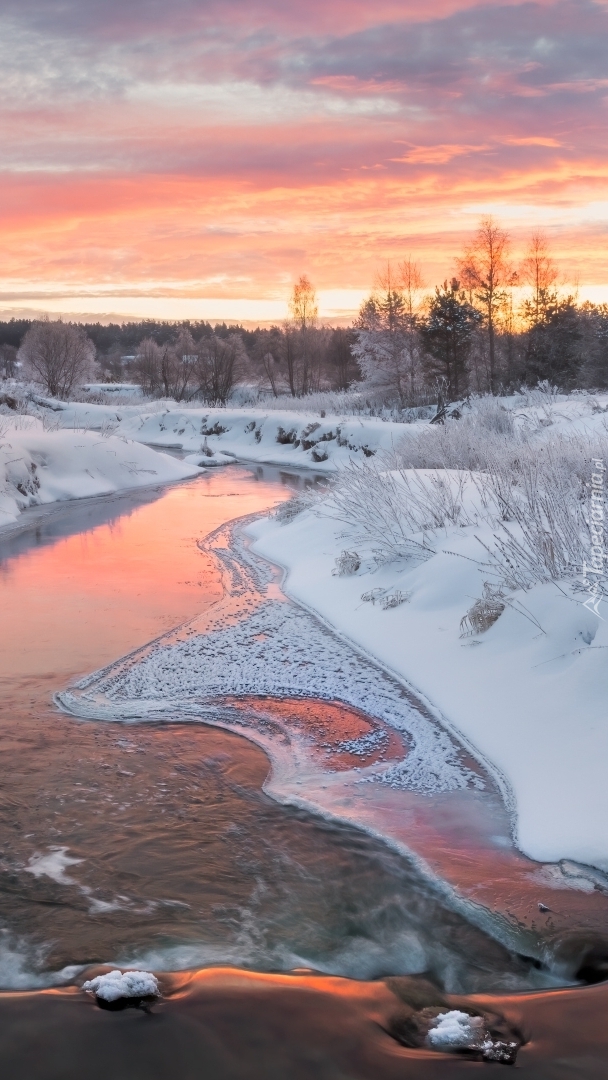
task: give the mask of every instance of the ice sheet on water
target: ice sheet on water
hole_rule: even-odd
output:
[[[394,787],[404,787],[426,793],[484,786],[481,778],[464,764],[458,744],[410,694],[378,666],[361,655],[307,611],[275,595],[267,564],[251,553],[233,524],[220,528],[204,546],[220,561],[225,578],[225,599],[189,625],[81,681],[77,686],[58,695],[58,702],[77,715],[116,719],[202,716],[223,697],[244,695],[317,698],[349,704],[405,733],[409,740],[408,754],[397,764],[378,772],[375,778]],[[246,735],[248,724],[242,715],[232,719]],[[360,751],[371,749],[361,744]]]

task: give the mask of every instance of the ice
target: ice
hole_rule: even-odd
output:
[[[105,974],[83,983],[82,989],[107,1002],[113,1002],[123,999],[136,999],[161,996],[157,978],[150,972],[136,970],[123,972],[117,969]]]

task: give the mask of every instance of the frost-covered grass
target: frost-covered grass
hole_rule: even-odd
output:
[[[590,554],[589,495],[593,460],[608,462],[608,431],[605,415],[590,414],[586,427],[535,423],[533,417],[506,408],[498,399],[479,400],[461,420],[448,420],[444,426],[418,427],[403,437],[392,453],[376,456],[373,462],[352,462],[340,471],[324,510],[348,528],[354,539],[371,545],[378,560],[411,556],[424,558],[433,553],[433,538],[438,530],[480,525],[489,526],[493,535],[480,540],[479,561],[485,563],[497,587],[509,590],[526,589],[537,583],[577,578]]]
[[[283,393],[275,397],[260,393],[254,387],[247,391],[238,388],[229,404],[261,408],[267,411],[285,411],[309,414],[322,418],[327,415],[340,415],[377,417],[386,421],[394,421],[402,423],[410,423],[418,419],[429,419],[436,412],[432,394],[429,394],[428,403],[403,409],[390,401],[385,394],[375,392],[367,388],[354,388],[341,391],[319,391],[296,397]]]
[[[594,457],[608,464],[605,399],[577,394],[554,402],[541,393],[540,400],[481,401],[460,419],[442,427],[413,425],[393,451],[344,466],[312,506],[283,506],[279,516],[252,527],[257,551],[287,568],[286,590],[407,681],[433,703],[495,773],[513,811],[515,836],[522,851],[539,860],[573,859],[608,869],[608,844],[604,824],[608,814],[608,786],[603,782],[608,745],[605,711],[608,694],[608,599],[600,601],[598,613],[583,606],[587,597],[581,576],[583,558],[590,564],[589,493]]]

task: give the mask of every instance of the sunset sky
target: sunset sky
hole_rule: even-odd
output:
[[[564,276],[590,298],[608,300],[608,2],[477,3],[458,0],[171,0],[0,0],[2,139],[0,210],[3,231],[0,309],[13,313],[26,310],[264,321],[283,318],[292,281],[307,272],[319,291],[322,314],[334,318],[352,315],[383,263],[410,255],[419,261],[429,286],[451,274],[455,257],[483,214],[491,213],[510,231],[517,256],[536,227],[546,230]]]

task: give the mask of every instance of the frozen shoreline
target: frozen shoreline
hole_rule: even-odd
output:
[[[34,510],[42,516],[66,501],[106,496],[196,477],[200,471],[196,464],[184,462],[136,442],[112,435],[101,435],[92,431],[46,430],[40,420],[31,416],[3,417],[0,441],[0,536],[29,526]]]
[[[605,703],[608,697],[608,672],[601,650],[608,648],[607,624],[585,609],[580,601],[548,583],[523,594],[531,619],[509,606],[487,632],[463,641],[460,637],[460,621],[480,592],[481,578],[474,558],[477,528],[459,528],[446,533],[436,545],[437,553],[421,565],[391,563],[373,571],[363,558],[361,569],[351,576],[332,575],[336,558],[349,543],[336,535],[336,523],[309,509],[285,525],[269,517],[247,527],[256,552],[285,569],[284,591],[414,690],[423,701],[433,703],[437,716],[494,775],[515,818],[515,841],[524,854],[540,862],[555,863],[566,859],[608,870],[608,842],[604,824],[608,816],[608,789],[603,780],[608,754],[608,726],[605,722]],[[389,610],[361,598],[373,588],[388,594],[400,590],[408,599]]]

